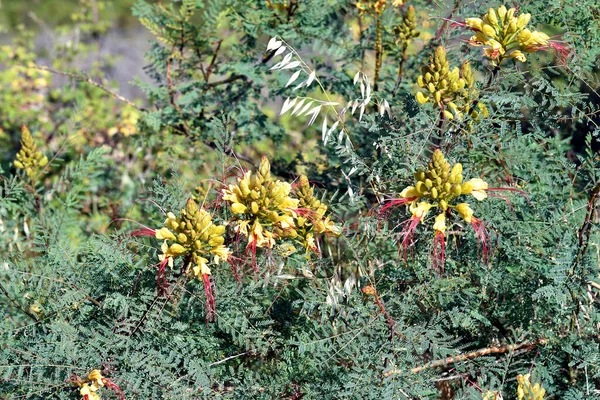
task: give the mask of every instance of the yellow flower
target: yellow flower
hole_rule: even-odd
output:
[[[473,178],[468,181],[469,186],[468,187],[472,188],[470,194],[478,200],[480,201],[484,200],[487,196],[486,191],[488,188],[488,184],[480,178]]]
[[[483,18],[467,18],[465,21],[465,26],[477,32],[470,40],[470,44],[476,46],[487,46],[484,53],[485,55],[493,60],[492,65],[498,65],[509,57],[519,61],[527,61],[524,52],[533,52],[549,46],[550,42],[549,37],[545,33],[537,31],[531,31],[526,28],[531,19],[531,14],[526,13],[515,17],[516,9],[512,8],[507,10],[505,6],[501,6],[496,10],[490,8]]]
[[[92,388],[93,390],[97,390],[99,387],[103,387],[104,385],[104,380],[103,382],[104,377],[101,374],[100,370],[96,369],[93,369],[88,375],[87,380],[91,381],[92,383]],[[97,389],[93,389],[94,387]]]
[[[400,193],[400,197],[405,199],[409,198],[418,197],[419,195],[414,186],[408,186]]]
[[[441,213],[435,218],[435,222],[433,226],[433,229],[438,232],[444,233],[446,229],[446,220],[445,213]]]
[[[101,400],[101,398],[96,392],[95,394],[96,389],[92,389],[92,387],[90,387],[88,383],[83,383],[80,389],[80,395],[85,399],[87,395],[87,400]]]
[[[208,266],[208,260],[204,258],[200,257],[199,256],[196,260],[195,258],[196,264],[193,268],[194,275],[200,279],[202,279],[202,275],[207,274],[207,275],[211,275],[211,271],[209,267]]]
[[[456,206],[456,209],[459,214],[467,223],[471,223],[473,215],[473,211],[470,207],[468,203],[461,203]]]
[[[518,386],[517,390],[518,400],[543,400],[545,393],[545,389],[542,388],[538,382],[532,387],[530,380],[530,374],[524,375],[517,375]]]
[[[420,219],[424,218],[428,212],[433,206],[433,205],[427,202],[421,202],[416,205],[414,203],[410,205],[410,210],[413,215],[413,217]]]

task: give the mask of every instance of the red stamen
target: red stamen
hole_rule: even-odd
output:
[[[166,280],[165,273],[166,266],[167,266],[169,261],[169,257],[166,257],[165,259],[158,264],[157,277],[157,292],[159,296],[165,294],[167,287],[168,289],[168,284]]]
[[[155,230],[150,228],[141,228],[130,233],[129,235],[133,237],[154,237],[155,235]]]
[[[111,381],[110,379],[104,378],[103,381],[106,387],[110,389],[115,392],[119,396],[120,400],[125,400],[125,398],[124,394],[118,385]]]
[[[216,314],[216,309],[215,300],[212,289],[210,278],[209,274],[203,274],[202,276],[204,288],[205,289],[207,314],[206,317],[207,322],[213,321]]]
[[[422,219],[414,216],[402,223],[404,226],[400,234],[400,238],[403,238],[401,242],[401,246],[403,250],[403,257],[406,258],[407,254],[408,247],[413,245],[414,241],[413,240],[415,230],[421,220]]]
[[[252,235],[253,240],[247,244],[246,253],[250,250],[251,256],[251,265],[257,275],[259,271],[258,268],[256,253],[257,253],[257,239],[256,235]]]
[[[471,223],[477,239],[482,249],[483,255],[483,262],[487,263],[488,261],[490,242],[489,234],[486,228],[484,223],[480,220],[472,216]]]
[[[412,202],[418,198],[412,197],[410,198],[402,198],[392,199],[388,200],[384,206],[383,206],[379,212],[378,221],[378,228],[382,219],[387,219],[394,208],[399,206],[408,204]]]
[[[437,231],[434,236],[433,251],[432,267],[437,271],[438,271],[439,275],[442,275],[444,271],[445,257],[445,236],[443,232]]]
[[[518,193],[522,195],[527,198],[528,202],[529,201],[529,197],[527,193],[521,190],[516,188],[512,188],[508,187],[509,188],[489,188],[484,190],[487,191],[508,191]]]

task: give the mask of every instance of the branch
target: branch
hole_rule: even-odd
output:
[[[56,70],[46,66],[34,64],[31,68],[50,72],[59,75],[72,78],[78,81],[87,83],[104,91],[112,96],[118,100],[127,104],[141,111],[145,111],[134,103],[121,95],[102,85],[102,84],[95,81],[83,74],[79,74]]]
[[[206,82],[209,79],[217,57],[223,40],[219,40],[219,41],[215,50],[211,61],[206,71]]]
[[[596,205],[596,203],[600,194],[600,184],[597,184],[592,190],[589,201],[588,201],[586,217],[578,233],[578,249],[575,261],[572,268],[573,274],[581,259],[587,250],[589,243],[590,236],[590,232],[592,225],[591,221]]]
[[[453,357],[448,357],[444,359],[434,361],[411,369],[411,373],[417,373],[427,369],[442,367],[455,363],[474,359],[480,357],[492,354],[500,354],[517,351],[518,350],[524,350],[528,351],[534,348],[538,345],[543,345],[549,342],[545,339],[540,339],[532,343],[524,343],[502,346],[485,348]],[[404,373],[404,370],[394,369],[384,373],[385,377]]]
[[[209,83],[205,85],[207,88],[211,88],[224,84],[230,83],[240,79],[248,78],[244,75],[238,75],[240,74],[236,75],[233,75],[228,78],[222,80]]]
[[[12,298],[4,287],[0,283],[0,289],[7,298],[20,310],[30,318],[37,322],[39,322],[38,318],[37,318],[20,305],[16,300]]]

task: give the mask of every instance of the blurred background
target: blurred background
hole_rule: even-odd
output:
[[[139,20],[132,15],[131,9],[136,0],[112,0],[108,2],[100,2],[92,0],[0,0],[0,25],[1,30],[0,44],[10,44],[16,36],[24,32],[33,35],[33,40],[39,63],[47,66],[57,55],[56,49],[65,46],[76,48],[82,45],[95,48],[87,54],[78,56],[71,66],[86,71],[103,61],[102,71],[105,79],[117,82],[124,97],[142,98],[140,89],[129,83],[136,76],[147,82],[143,69],[144,63],[144,54],[150,47],[151,33],[140,24]],[[78,25],[82,18],[78,13],[84,7],[91,10],[90,21],[81,29]],[[54,83],[58,85],[65,83],[60,79],[54,79]],[[90,28],[91,35],[81,31]],[[105,63],[110,57],[111,63]]]

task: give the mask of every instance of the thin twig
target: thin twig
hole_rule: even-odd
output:
[[[93,80],[86,75],[82,74],[78,74],[62,71],[56,70],[52,68],[45,66],[35,64],[29,67],[37,69],[50,72],[59,75],[69,77],[78,81],[87,83],[104,91],[112,96],[118,100],[127,104],[139,110],[143,111],[143,109],[131,101],[121,95],[117,93],[97,82]]]
[[[468,353],[452,357],[447,357],[443,359],[433,361],[423,365],[411,369],[411,373],[417,373],[427,369],[442,367],[459,362],[470,360],[480,357],[492,354],[500,354],[517,351],[518,350],[530,350],[534,348],[538,345],[543,345],[549,342],[545,339],[540,339],[535,342],[532,342],[501,346],[490,347],[481,349]],[[383,373],[387,377],[398,374],[404,373],[404,370],[394,369]]]
[[[229,360],[237,358],[245,355],[252,352],[249,350],[247,351],[242,353],[227,357],[219,361],[209,364],[208,367],[210,367],[221,364]]]
[[[32,314],[22,307],[16,300],[12,298],[2,284],[0,284],[0,289],[7,298],[20,310],[30,318],[37,322],[39,322],[38,318],[37,318]]]
[[[206,80],[207,82],[210,77],[211,73],[214,66],[223,40],[219,40],[219,41],[215,50],[211,61],[206,71]]]

